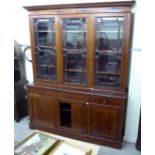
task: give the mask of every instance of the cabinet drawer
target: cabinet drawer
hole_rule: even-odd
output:
[[[125,102],[125,100],[123,99],[107,98],[105,100],[105,105],[114,106],[124,106]]]
[[[71,93],[67,92],[68,93],[64,92],[58,92],[48,91],[47,90],[46,95],[50,95],[51,97],[51,95],[57,97],[57,98],[61,98],[73,100],[86,101],[87,101],[87,96],[81,95],[75,93]]]
[[[30,88],[28,92],[31,94],[43,95],[52,97],[59,98],[74,100],[82,101],[86,102],[88,101],[88,97],[85,95],[79,95],[78,93],[62,92],[54,90],[50,91],[52,90],[49,90],[41,88],[42,89],[38,88]]]
[[[107,97],[95,96],[90,96],[89,95],[88,102],[92,103],[96,103],[105,105],[114,106],[124,106],[125,100],[124,99],[112,98],[108,97],[110,98]]]

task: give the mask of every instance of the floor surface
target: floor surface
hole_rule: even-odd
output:
[[[100,151],[99,149],[98,155],[140,155],[141,153],[141,152],[136,150],[135,148],[135,144],[127,142],[123,142],[123,146],[121,150],[112,148],[111,147],[101,146],[100,147]],[[26,117],[24,118],[17,123],[15,120],[14,125],[14,139],[15,143],[20,141],[31,132],[33,131],[31,130],[30,130],[28,125],[29,121],[28,117]]]

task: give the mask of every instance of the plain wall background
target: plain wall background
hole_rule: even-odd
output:
[[[140,28],[139,30],[140,25],[142,24],[140,18],[142,12],[140,0],[137,0],[136,6],[133,10],[134,13],[135,11],[134,26],[133,36],[132,43],[132,49],[130,50],[132,54],[131,61],[129,82],[129,86],[128,103],[127,110],[126,125],[124,139],[126,141],[132,142],[136,142],[137,136],[139,117],[141,101],[141,94],[140,90],[141,82],[141,51],[140,53],[141,47],[141,38],[139,37],[141,33],[142,33]],[[14,39],[16,39],[17,40],[19,44],[28,45],[30,44],[29,31],[28,16],[28,12],[21,7],[24,5],[31,5],[52,4],[58,4],[69,3],[73,3],[71,0],[66,0],[65,2],[62,0],[53,1],[47,0],[38,0],[36,1],[25,0],[21,1],[18,1],[15,6],[14,9],[15,22],[14,23]],[[32,67],[31,63],[30,63],[26,61],[26,66],[27,78],[31,83],[33,80]],[[92,0],[74,0],[74,4],[75,3],[94,2],[101,2],[106,1],[104,0],[96,0],[98,1]],[[112,0],[105,0],[107,1],[111,1]]]

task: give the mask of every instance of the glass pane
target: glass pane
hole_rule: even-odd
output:
[[[95,85],[98,86],[109,86],[118,87],[120,83],[120,76],[121,66],[122,52],[123,36],[124,30],[123,32],[124,18],[122,17],[97,17],[95,20],[95,29],[96,33],[95,44]]]
[[[86,22],[87,22],[86,18],[64,18],[62,21],[63,39],[63,48],[64,66],[64,81],[68,83],[83,84],[87,83],[86,82]]]
[[[36,18],[35,20],[34,18],[35,37],[36,45],[35,49],[36,53],[37,72],[37,78],[42,79],[51,79],[56,80],[56,54],[55,37],[55,20],[52,18],[47,19],[49,18],[40,19]]]

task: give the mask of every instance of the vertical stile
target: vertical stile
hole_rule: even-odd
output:
[[[87,67],[88,73],[87,72],[88,78],[87,78],[88,80],[88,86],[89,88],[93,88],[94,84],[94,40],[95,42],[94,38],[95,34],[94,22],[94,18],[91,14],[91,16],[89,16],[88,21],[88,38],[87,42],[88,52]]]
[[[56,34],[56,41],[57,57],[57,69],[58,83],[62,84],[63,82],[63,59],[62,44],[62,35],[61,22],[60,17],[56,16],[55,28]]]

